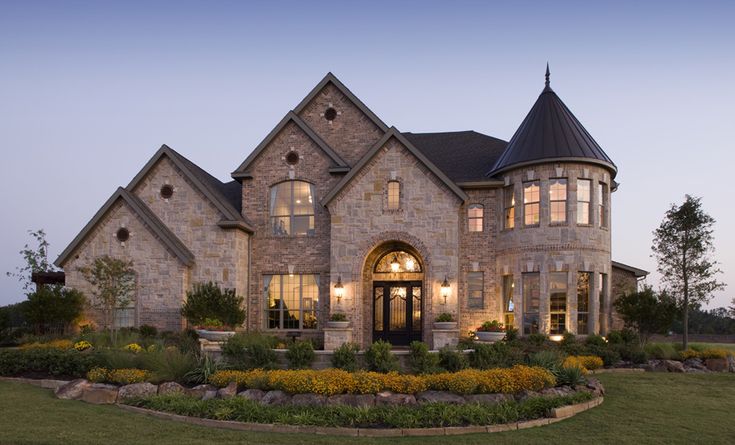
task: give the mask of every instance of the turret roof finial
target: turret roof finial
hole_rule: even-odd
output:
[[[549,64],[547,61],[547,64],[545,76],[545,86],[548,87],[550,86],[550,75]]]

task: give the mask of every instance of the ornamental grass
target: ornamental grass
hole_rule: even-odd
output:
[[[398,393],[413,394],[428,390],[439,390],[462,394],[487,393],[516,393],[524,390],[535,391],[552,386],[556,383],[553,374],[543,368],[518,365],[512,368],[502,368],[485,370],[468,369],[453,373],[443,373],[419,376],[399,374],[395,372],[383,373],[361,371],[353,373],[337,369],[315,370],[284,370],[266,371],[262,370],[240,371],[230,370],[218,371],[210,378],[210,382],[216,386],[223,387],[235,381],[240,389],[281,390],[290,394],[313,393],[328,396],[339,394],[373,394],[386,390]]]

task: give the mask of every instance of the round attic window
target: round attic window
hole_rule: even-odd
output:
[[[124,228],[119,228],[117,232],[116,233],[116,237],[118,241],[122,242],[126,242],[129,238],[130,234],[129,230],[123,227]]]
[[[337,112],[334,108],[330,107],[329,106],[324,113],[324,117],[329,121],[333,121],[337,116]]]
[[[294,151],[290,151],[286,156],[286,162],[291,165],[294,165],[298,163],[300,158],[298,153]]]
[[[169,184],[166,184],[161,187],[160,192],[161,196],[165,199],[167,199],[171,198],[174,192],[173,186]]]

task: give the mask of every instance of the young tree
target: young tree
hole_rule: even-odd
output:
[[[126,307],[135,300],[135,273],[132,262],[113,258],[106,255],[94,260],[91,266],[79,268],[79,270],[93,287],[91,294],[90,306],[98,311],[103,315],[104,327],[110,329],[113,343],[115,341],[116,333],[118,327],[115,312],[119,308]]]
[[[48,252],[49,244],[46,240],[46,235],[44,229],[40,229],[36,231],[28,230],[28,232],[35,241],[38,247],[32,248],[27,243],[22,250],[19,252],[23,258],[25,265],[21,267],[17,267],[15,272],[7,272],[6,275],[10,277],[15,277],[23,283],[24,290],[28,291],[32,290],[32,282],[31,277],[32,273],[41,272],[48,272],[56,270],[52,263],[48,261]]]
[[[664,293],[656,294],[651,286],[645,286],[642,291],[625,294],[617,299],[614,304],[616,310],[622,318],[626,327],[637,330],[642,343],[646,343],[652,335],[666,332],[671,328],[672,324],[678,313],[678,309],[675,301]]]
[[[702,210],[701,199],[686,195],[684,203],[679,206],[672,204],[660,226],[654,231],[653,254],[658,263],[658,270],[662,276],[662,280],[668,291],[676,300],[683,314],[683,347],[688,349],[688,312],[692,306],[705,303],[710,300],[714,291],[724,288],[724,284],[716,280],[716,275],[721,272],[716,261],[711,258],[714,249],[713,242],[713,229],[714,219]]]

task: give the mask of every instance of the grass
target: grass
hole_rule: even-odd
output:
[[[642,373],[638,374],[604,374],[599,376],[608,391],[604,404],[565,421],[544,427],[506,433],[466,435],[456,440],[464,444],[485,444],[489,442],[507,444],[547,443],[584,444],[594,443],[611,444],[637,443],[658,444],[692,443],[723,444],[735,443],[735,427],[731,413],[735,411],[735,374],[664,374]],[[221,430],[173,422],[125,412],[114,406],[94,406],[80,402],[55,399],[50,391],[17,383],[0,382],[0,439],[0,443],[27,444],[129,444],[184,445],[195,444],[345,444],[346,438],[323,436],[255,433]],[[351,444],[443,444],[448,442],[446,437],[419,437],[415,438],[348,438]]]

